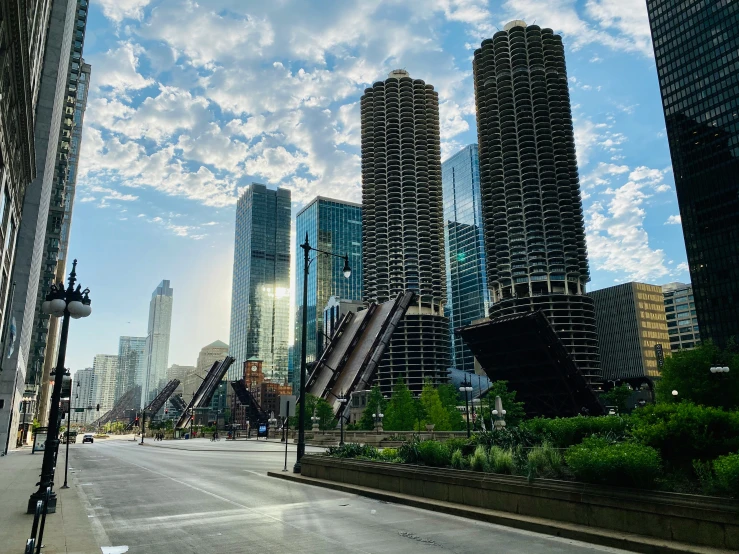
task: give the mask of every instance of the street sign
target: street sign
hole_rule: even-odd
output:
[[[77,412],[83,412],[86,410],[83,408],[75,408],[74,411]]]
[[[296,396],[292,395],[280,395],[279,398],[280,402],[279,406],[279,416],[283,418],[295,416]],[[288,411],[288,401],[289,403],[289,414]]]

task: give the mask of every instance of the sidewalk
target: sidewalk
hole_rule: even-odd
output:
[[[27,505],[30,494],[36,490],[42,463],[43,453],[31,454],[31,448],[23,448],[0,458],[0,545],[3,552],[23,552],[27,540],[30,536],[34,516],[26,514]],[[58,457],[57,479],[58,483],[55,488],[58,497],[56,514],[47,514],[43,540],[45,554],[67,553],[72,554],[100,554],[101,549],[95,538],[92,526],[77,489],[78,485],[70,473],[68,481],[70,489],[62,490],[64,465],[64,451],[62,447]]]

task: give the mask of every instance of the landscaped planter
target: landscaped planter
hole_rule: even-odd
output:
[[[301,474],[310,477],[476,507],[636,534],[680,542],[739,551],[739,502],[729,499],[611,487],[544,479],[538,479],[531,483],[524,477],[500,475],[459,470],[334,458],[320,455],[305,455],[301,461]]]

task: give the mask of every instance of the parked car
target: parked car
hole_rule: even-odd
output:
[[[77,431],[70,431],[69,434],[69,440],[70,444],[75,444],[76,442],[77,435]],[[61,434],[61,438],[62,444],[66,444],[67,440],[67,434],[68,433],[64,432]]]
[[[82,442],[83,444],[88,442],[92,444],[94,441],[93,435],[91,434],[85,434]]]

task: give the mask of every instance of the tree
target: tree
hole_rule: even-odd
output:
[[[374,385],[371,390],[367,398],[367,403],[358,424],[361,430],[372,431],[375,427],[375,419],[373,414],[377,413],[379,403],[380,414],[385,409],[386,403],[378,385]]]
[[[316,401],[315,408],[315,414],[319,419],[319,429],[324,430],[332,429],[336,427],[336,423],[337,421],[332,406],[325,400],[321,398]]]
[[[634,392],[626,383],[612,388],[613,389],[601,395],[601,397],[606,406],[612,406],[616,408],[619,414],[624,414],[628,412],[628,400]]]
[[[434,388],[432,384],[427,381],[424,385],[421,395],[420,400],[426,414],[426,418],[425,423],[435,425],[434,431],[447,431],[452,430],[450,423],[448,410],[443,406],[438,389]]]
[[[722,350],[711,342],[706,342],[691,350],[682,350],[665,358],[660,380],[656,383],[656,397],[658,402],[671,402],[690,401],[699,405],[720,407],[731,409],[739,408],[739,357],[733,344],[729,345],[726,350]],[[729,366],[730,373],[710,373],[710,366]],[[672,394],[673,390],[678,392],[677,397]]]
[[[312,427],[312,422],[311,418],[313,415],[319,398],[310,394],[306,394],[306,410],[305,415],[304,430],[310,430]],[[296,406],[295,415],[289,418],[289,426],[294,429],[298,429],[299,418],[298,414],[300,413],[300,402],[298,402]]]
[[[396,382],[394,387],[392,396],[385,411],[384,425],[384,429],[391,431],[406,431],[413,430],[416,417],[416,411],[413,397],[404,380],[400,377]]]
[[[458,431],[466,430],[466,420],[457,407],[464,403],[464,399],[460,397],[458,389],[452,384],[443,384],[438,387],[438,392],[442,405],[446,410],[448,414],[448,418],[449,430]]]
[[[524,418],[526,413],[524,407],[524,403],[516,400],[516,391],[510,391],[508,388],[508,382],[504,380],[492,382],[486,397],[489,403],[492,404],[494,410],[494,401],[496,396],[500,396],[504,410],[506,411],[505,419],[507,426],[517,426]],[[485,421],[490,421],[489,410],[489,405]]]

